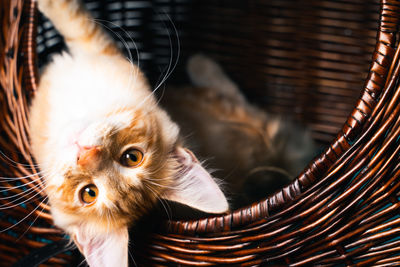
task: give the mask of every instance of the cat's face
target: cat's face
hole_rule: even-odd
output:
[[[223,194],[209,174],[201,165],[192,153],[177,143],[179,132],[178,128],[164,111],[158,107],[156,101],[148,88],[146,80],[139,70],[120,57],[96,57],[64,55],[55,59],[53,64],[49,65],[41,77],[38,91],[33,100],[30,110],[30,127],[32,151],[45,177],[45,184],[54,222],[71,236],[85,257],[90,266],[127,266],[128,252],[128,228],[154,204],[158,198],[173,200],[210,213],[221,213],[227,211],[228,204]]]
[[[73,238],[75,242],[91,265],[97,266],[97,261],[104,262],[117,258],[123,262],[127,260],[128,238],[128,229],[130,225],[152,207],[159,197],[183,203],[208,212],[217,213],[226,211],[228,207],[225,197],[210,176],[201,166],[192,153],[178,145],[178,128],[163,111],[154,107],[148,111],[131,109],[120,110],[99,121],[92,122],[70,136],[67,143],[61,140],[57,150],[47,150],[46,164],[49,174],[46,180],[46,189],[52,209],[52,214],[56,224],[66,230]]]
[[[150,112],[144,115],[140,111],[130,110],[125,110],[107,117],[107,119],[89,124],[71,138],[64,151],[58,151],[56,155],[51,156],[60,163],[55,165],[50,173],[55,173],[54,177],[48,177],[48,184],[47,191],[51,202],[52,208],[76,218],[79,222],[84,216],[87,224],[94,223],[98,229],[118,228],[125,226],[139,217],[154,204],[157,197],[161,197],[166,188],[173,186],[174,177],[180,174],[175,153],[178,131],[172,122],[167,123],[172,126],[165,129],[165,123],[160,122],[159,112]],[[65,218],[62,218],[59,224],[63,224]]]

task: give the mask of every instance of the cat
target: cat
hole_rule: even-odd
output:
[[[270,114],[248,102],[235,83],[229,79],[221,67],[213,60],[201,54],[190,57],[187,64],[187,71],[193,86],[170,88],[164,92],[160,102],[181,128],[186,143],[200,158],[205,159],[208,167],[215,170],[214,175],[224,180],[226,185],[225,193],[229,195],[231,208],[235,209],[259,200],[288,184],[306,165],[316,153],[316,146],[308,130],[287,118]]]
[[[107,34],[94,21],[78,0],[37,0],[39,9],[54,25],[65,39],[68,51],[53,56],[52,61],[46,66],[41,74],[37,92],[31,102],[29,120],[33,155],[45,176],[44,181],[54,223],[70,235],[90,266],[116,266],[123,267],[128,265],[128,228],[133,224],[155,204],[159,198],[174,201],[208,213],[225,213],[230,208],[225,196],[215,181],[190,150],[180,144],[179,128],[163,109],[159,107],[144,75],[138,67],[127,60]]]

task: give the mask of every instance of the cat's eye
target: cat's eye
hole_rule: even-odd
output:
[[[120,164],[126,167],[128,167],[130,168],[139,166],[142,162],[143,158],[143,153],[139,150],[135,148],[131,148],[124,152],[120,158]]]
[[[92,184],[91,184],[82,188],[80,192],[80,200],[85,204],[91,204],[95,202],[97,198],[98,194],[98,190],[96,186]]]

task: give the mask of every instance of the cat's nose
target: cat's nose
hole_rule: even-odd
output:
[[[82,167],[87,167],[95,162],[100,150],[97,146],[93,146],[91,147],[79,147],[79,148],[77,156],[77,164],[81,166]]]

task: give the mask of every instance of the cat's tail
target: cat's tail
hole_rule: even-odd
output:
[[[45,16],[49,18],[55,27],[64,38],[71,53],[78,53],[82,51],[87,54],[105,54],[109,55],[114,54],[120,54],[119,50],[115,45],[112,40],[95,21],[83,6],[80,0],[37,0],[39,9]]]
[[[230,79],[219,65],[215,61],[208,57],[201,54],[197,54],[189,58],[187,65],[187,71],[190,78],[194,86],[199,87],[207,88],[215,90],[224,95],[230,97],[240,100],[245,100],[239,89],[237,85]]]

